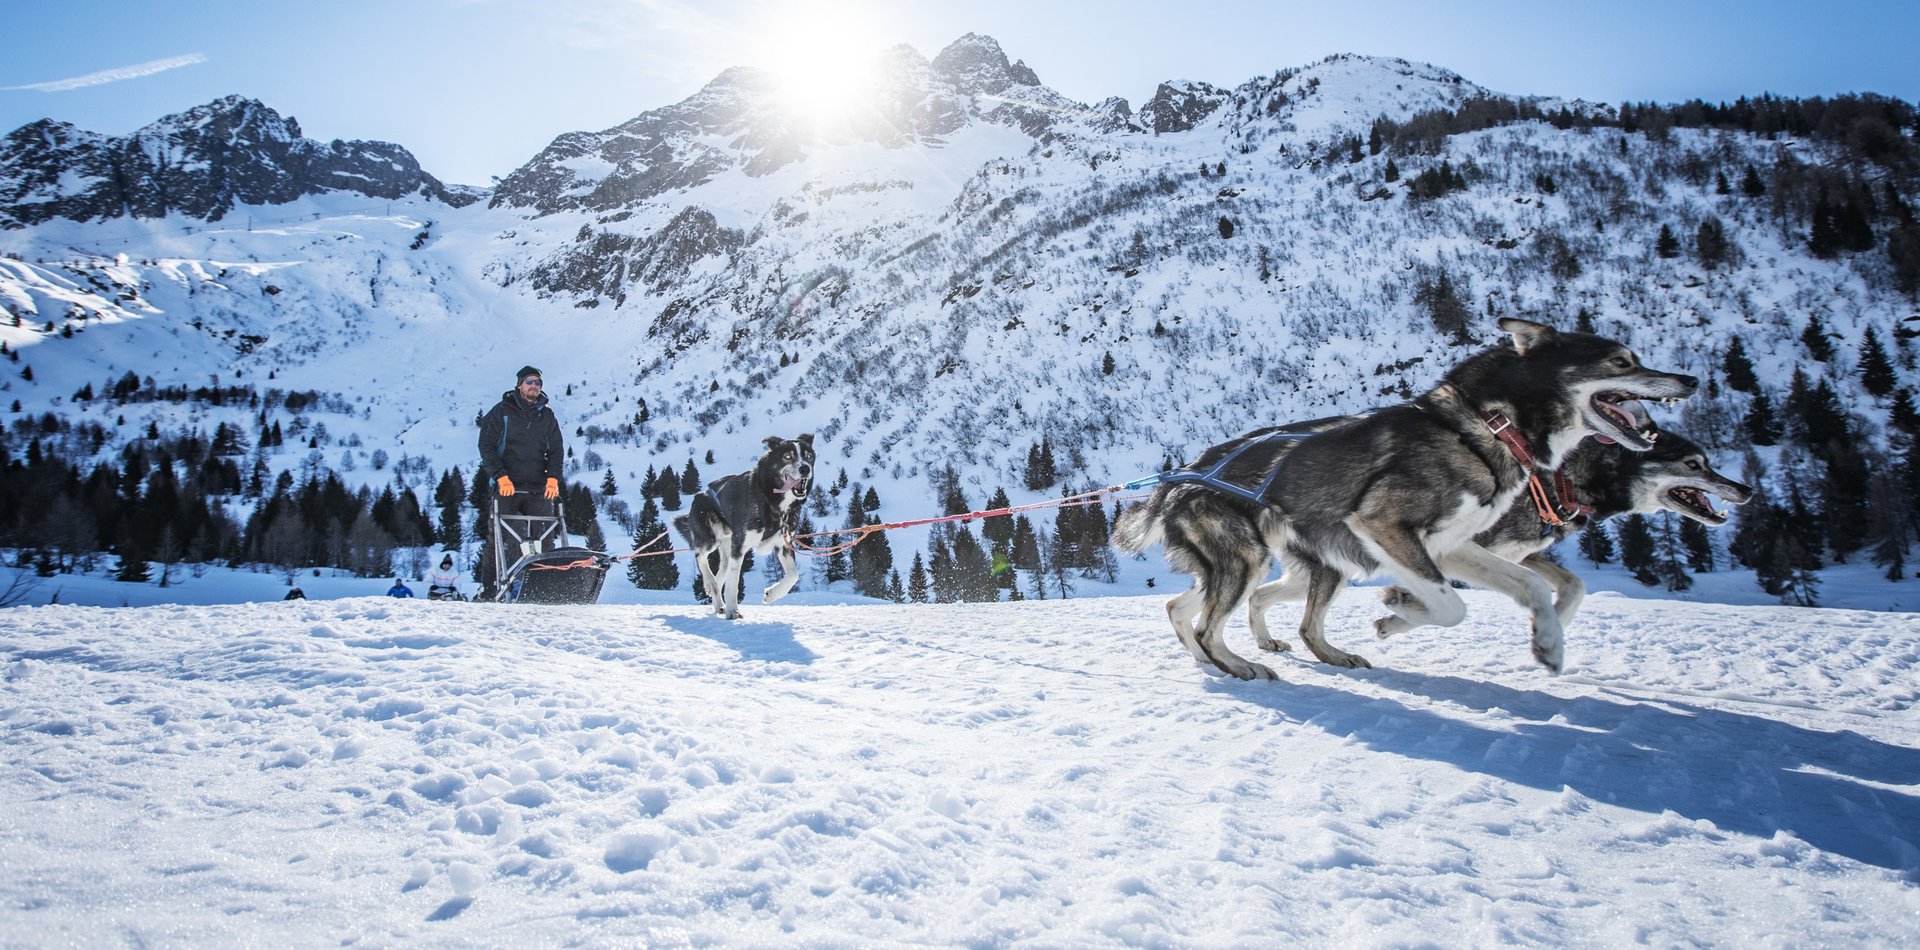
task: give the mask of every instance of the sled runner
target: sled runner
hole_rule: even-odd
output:
[[[497,496],[493,501],[492,535],[495,600],[506,603],[589,604],[596,602],[613,557],[572,544],[565,527],[564,502],[555,500],[555,515],[499,515]]]

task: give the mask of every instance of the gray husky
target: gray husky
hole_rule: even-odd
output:
[[[703,584],[717,614],[737,620],[741,573],[747,550],[763,555],[776,550],[783,570],[782,578],[763,592],[763,603],[772,603],[787,594],[798,580],[792,536],[814,477],[813,435],[809,433],[790,440],[770,436],[764,440],[767,451],[752,470],[716,479],[703,492],[693,497],[687,514],[673,519],[674,529],[691,544]]]
[[[1669,510],[1714,528],[1725,523],[1728,515],[1712,506],[1709,495],[1739,506],[1752,499],[1753,489],[1716,471],[1700,446],[1670,431],[1661,431],[1654,447],[1646,452],[1626,452],[1618,445],[1589,440],[1577,447],[1560,469],[1566,481],[1555,480],[1547,484],[1550,502],[1564,516],[1555,523],[1546,522],[1532,497],[1522,494],[1494,525],[1474,538],[1475,543],[1504,559],[1528,568],[1552,587],[1554,609],[1563,630],[1569,626],[1587,591],[1579,577],[1544,555],[1545,550],[1586,525],[1621,515]],[[1260,649],[1279,652],[1288,648],[1271,637],[1264,618],[1267,610],[1290,592],[1282,580],[1256,587],[1249,601],[1249,623]],[[1400,615],[1391,615],[1375,622],[1376,635],[1383,639],[1411,628]],[[1398,585],[1382,590],[1382,601],[1396,602],[1414,596]],[[1577,498],[1558,497],[1569,488]],[[1515,591],[1501,591],[1523,602]]]
[[[1223,643],[1224,624],[1267,570],[1270,553],[1280,556],[1285,571],[1268,600],[1306,599],[1300,635],[1319,659],[1342,666],[1367,666],[1366,660],[1332,647],[1324,639],[1324,611],[1348,579],[1390,574],[1407,594],[1386,604],[1407,628],[1429,623],[1451,626],[1464,618],[1466,605],[1447,583],[1454,578],[1510,593],[1532,613],[1534,656],[1554,671],[1562,665],[1562,627],[1545,580],[1475,542],[1528,490],[1530,480],[1550,476],[1585,437],[1599,436],[1632,451],[1647,451],[1655,443],[1639,399],[1678,399],[1695,391],[1696,378],[1644,368],[1632,350],[1614,341],[1512,318],[1500,322],[1512,341],[1477,354],[1453,368],[1436,388],[1412,402],[1346,421],[1326,420],[1271,462],[1273,477],[1260,504],[1225,497],[1186,501],[1212,517],[1196,521],[1166,518],[1151,502],[1124,515],[1115,533],[1121,547],[1138,551],[1166,534],[1174,567],[1196,575],[1200,605],[1196,624],[1190,594],[1169,603],[1169,616],[1192,654],[1239,678],[1274,678],[1272,670],[1237,657]],[[1231,524],[1226,537],[1215,537],[1212,527]]]

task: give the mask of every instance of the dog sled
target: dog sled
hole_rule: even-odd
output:
[[[595,604],[607,574],[614,561],[610,555],[572,544],[565,527],[564,503],[556,499],[554,516],[500,515],[497,495],[492,502],[492,536],[495,601],[506,603],[559,604]]]

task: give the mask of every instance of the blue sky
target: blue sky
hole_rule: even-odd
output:
[[[1686,0],[1571,3],[1548,0],[1197,2],[1002,0],[893,0],[370,0],[294,3],[229,0],[184,3],[0,0],[0,132],[48,116],[108,134],[125,134],[158,117],[234,92],[259,99],[299,121],[310,138],[386,139],[411,149],[429,172],[449,181],[483,185],[517,167],[560,133],[611,127],[641,112],[683,99],[729,65],[763,65],[795,70],[904,42],[930,57],[966,31],[992,35],[1057,91],[1089,103],[1116,94],[1137,105],[1164,79],[1200,79],[1226,86],[1338,52],[1396,56],[1437,64],[1498,91],[1620,101],[1726,100],[1763,91],[1799,97],[1868,90],[1911,100],[1920,98],[1920,2],[1909,0],[1806,2]]]

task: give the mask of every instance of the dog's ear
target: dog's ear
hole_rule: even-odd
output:
[[[799,442],[811,449],[813,445],[814,437],[813,433],[804,433],[796,437],[795,441]]]
[[[786,440],[777,436],[768,436],[763,441],[767,448],[771,451],[779,448]]]
[[[1523,355],[1529,351],[1550,341],[1557,335],[1556,331],[1550,326],[1522,319],[1509,317],[1501,319],[1498,324],[1500,329],[1512,335],[1515,349]]]

